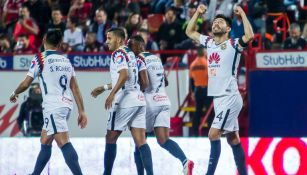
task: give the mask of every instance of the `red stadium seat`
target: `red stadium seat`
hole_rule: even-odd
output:
[[[154,33],[158,31],[160,26],[164,21],[164,15],[162,14],[149,14],[147,19],[148,21],[148,25],[150,33]]]

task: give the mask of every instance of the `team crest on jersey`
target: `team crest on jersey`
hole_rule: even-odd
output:
[[[125,58],[124,54],[120,52],[119,52],[115,54],[115,62],[119,64],[123,62]]]
[[[225,43],[220,46],[222,50],[225,50],[227,47],[226,43]]]
[[[220,55],[217,53],[212,53],[210,56],[208,62],[209,60],[209,64],[213,63],[213,60],[217,65],[220,61]]]

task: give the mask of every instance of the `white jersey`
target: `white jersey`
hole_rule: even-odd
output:
[[[38,77],[39,79],[40,85],[42,92],[43,101],[42,106],[44,111],[47,112],[59,108],[67,107],[72,109],[73,105],[73,101],[71,93],[70,84],[71,77],[76,75],[69,59],[59,53],[59,52],[51,50],[47,50],[35,56],[29,69],[27,75],[34,78]]]
[[[237,74],[237,70],[240,60],[241,53],[242,49],[238,45],[238,39],[229,39],[222,43],[217,46],[212,38],[204,35],[200,35],[200,42],[207,50],[208,60],[207,58],[208,66],[208,96],[220,96],[233,94],[238,93]]]
[[[165,81],[164,68],[160,59],[160,58],[155,55],[148,52],[143,52],[138,55],[138,59],[142,60],[139,65],[139,71],[141,71],[142,67],[146,67],[148,73],[149,83],[148,87],[145,90],[145,94],[146,102],[152,106],[159,106],[170,105],[170,101],[166,93],[165,86]]]
[[[137,60],[134,54],[128,47],[124,46],[123,46],[113,52],[112,55],[110,66],[110,70],[112,83],[112,87],[113,89],[118,80],[119,76],[119,71],[123,69],[128,69],[128,78],[127,80],[121,89],[116,93],[114,102],[113,102],[115,106],[117,106],[121,108],[126,108],[138,106],[144,106],[146,105],[143,93],[141,93],[139,84],[138,83]]]

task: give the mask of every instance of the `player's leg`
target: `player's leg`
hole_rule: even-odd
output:
[[[137,109],[134,115],[129,124],[131,131],[132,136],[137,147],[140,153],[140,156],[147,175],[152,175],[153,173],[153,168],[152,157],[150,148],[146,142],[145,130],[146,126],[146,121],[145,117],[146,113],[146,107],[144,106],[139,106],[141,107],[137,107]]]
[[[54,139],[52,135],[48,136],[46,130],[43,129],[41,133],[41,137],[40,142],[41,140],[41,149],[38,155],[34,169],[32,175],[40,175],[50,158],[51,157],[52,147],[52,143],[53,139]]]
[[[245,158],[245,154],[242,146],[240,142],[240,139],[238,131],[234,132],[233,132],[226,135],[228,144],[231,146],[233,153],[237,168],[240,175],[247,175],[247,171]]]
[[[61,150],[66,163],[74,175],[81,175],[82,173],[79,163],[78,158],[78,154],[69,140],[69,136],[68,129],[67,121],[70,115],[71,111],[69,108],[61,108],[54,110],[50,116],[51,122],[51,124],[53,128],[54,134],[54,138],[58,146]]]
[[[140,153],[139,149],[136,145],[135,148],[134,157],[137,170],[138,175],[144,175],[144,168]],[[147,138],[147,133],[145,133],[145,138]]]
[[[216,169],[220,155],[221,149],[221,145],[220,138],[222,133],[220,129],[214,128],[211,127],[209,131],[208,137],[209,137],[211,147],[210,150],[209,165],[208,163],[207,175],[213,175]]]
[[[106,138],[106,142],[104,156],[104,171],[103,175],[111,175],[111,174],[113,167],[117,152],[117,145],[116,143],[118,138],[122,132],[123,131],[115,130],[107,130]]]
[[[182,164],[184,168],[184,170],[183,170],[185,175],[192,175],[194,164],[191,160],[188,160],[185,154],[178,144],[176,142],[169,138],[169,128],[167,127],[155,127],[154,129],[157,140],[160,146],[166,150],[173,156],[177,158]]]

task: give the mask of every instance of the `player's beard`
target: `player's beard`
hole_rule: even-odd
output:
[[[227,33],[226,30],[221,29],[218,31],[213,31],[213,35],[216,36],[220,37]]]

